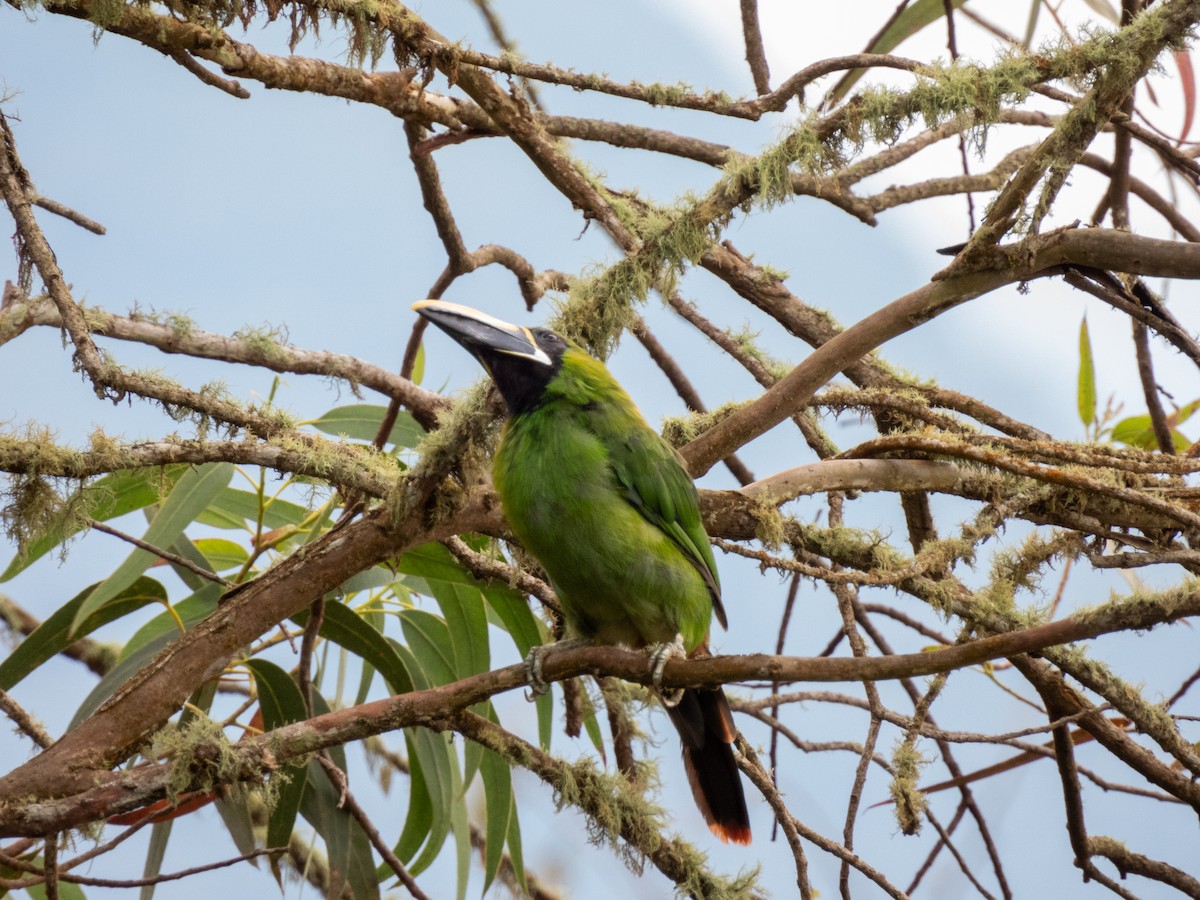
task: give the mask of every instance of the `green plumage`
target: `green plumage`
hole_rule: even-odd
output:
[[[678,456],[645,422],[629,397],[602,364],[552,331],[515,326],[473,309],[441,301],[422,301],[414,307],[474,354],[496,383],[510,413],[494,462],[494,481],[512,531],[541,563],[558,593],[570,637],[636,648],[673,643],[679,635],[689,655],[705,654],[713,613],[724,627],[726,622],[713,555],[700,518],[696,491]],[[737,733],[724,692],[718,688],[683,690],[666,711],[681,737],[684,762],[696,802],[712,829],[722,840],[745,844],[752,838],[740,778],[731,746]]]
[[[700,521],[695,489],[669,446],[645,422],[626,393],[601,364],[574,346],[566,348],[558,374],[549,382],[537,409],[509,418],[494,463],[495,484],[514,532],[548,572],[560,597],[571,636],[634,647],[671,642],[680,633],[690,653],[707,638],[718,588],[712,552]]]

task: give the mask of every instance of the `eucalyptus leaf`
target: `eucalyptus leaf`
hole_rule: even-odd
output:
[[[195,467],[183,475],[159,508],[143,539],[146,543],[159,547],[169,547],[182,532],[229,482],[235,469],[230,463],[211,463]],[[92,592],[77,611],[72,626],[72,632],[77,635],[81,624],[94,612],[116,597],[130,585],[160,557],[138,547],[127,557],[107,579]]]
[[[333,435],[371,442],[375,440],[387,414],[387,407],[369,404],[355,404],[331,409],[320,417],[308,423],[322,432]],[[385,444],[410,448],[415,446],[424,434],[424,430],[408,412],[402,410],[397,413],[396,418]]]
[[[74,642],[110,622],[121,618],[151,603],[166,603],[168,596],[166,588],[156,580],[142,575],[121,593],[82,622],[76,634],[71,635],[70,628],[78,609],[97,585],[89,586],[45,620],[16,647],[0,664],[0,689],[9,690],[31,672]]]

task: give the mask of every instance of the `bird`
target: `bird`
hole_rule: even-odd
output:
[[[715,560],[701,519],[696,489],[677,452],[647,424],[631,398],[605,367],[577,344],[548,328],[517,326],[470,307],[441,300],[422,300],[412,307],[473,355],[494,382],[508,412],[493,460],[493,481],[512,532],[545,570],[560,600],[568,639],[656,650],[656,676],[670,655],[706,656],[712,618],[727,628]],[[737,731],[726,695],[718,688],[687,688],[662,697],[669,719],[679,733],[685,770],[697,805],[712,832],[724,843],[750,844],[751,834],[745,798],[732,747]]]

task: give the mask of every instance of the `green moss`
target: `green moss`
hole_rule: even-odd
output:
[[[111,27],[121,21],[125,8],[125,0],[92,0],[89,18],[97,28],[95,35],[97,39],[104,29]]]
[[[635,81],[630,85],[644,91],[648,101],[651,105],[677,105],[684,97],[693,92],[689,86],[681,81],[671,85],[660,83],[642,84]]]
[[[156,735],[153,742],[152,756],[171,758],[171,769],[166,794],[172,804],[176,804],[183,792],[192,790],[209,791],[219,784],[239,782],[241,772],[240,761],[234,748],[218,724],[207,717],[198,716],[188,720],[182,727],[166,727]]]
[[[34,538],[64,527],[64,520],[73,512],[51,484],[49,480],[32,473],[10,474],[6,486],[0,492],[0,523],[7,538],[16,544],[19,553],[23,554],[28,544]]]
[[[662,433],[665,440],[677,449],[689,443],[750,403],[752,401],[736,401],[721,405],[715,409],[702,413],[691,413],[685,416],[668,417],[663,420]]]
[[[902,833],[909,836],[919,834],[921,827],[921,818],[927,806],[927,797],[919,788],[920,769],[927,762],[912,743],[904,741],[897,745],[892,758],[894,774],[889,789],[893,802],[898,825]]]

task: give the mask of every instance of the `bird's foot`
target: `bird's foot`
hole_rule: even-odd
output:
[[[564,640],[549,644],[533,646],[524,660],[526,678],[529,688],[526,699],[533,700],[539,698],[549,690],[549,684],[543,679],[542,668],[544,658],[550,650],[565,650],[588,645],[591,642],[584,640]]]
[[[653,667],[652,672],[652,683],[658,691],[663,704],[668,707],[674,707],[682,700],[684,689],[663,690],[661,686],[663,671],[668,660],[674,658],[688,658],[682,635],[678,633],[672,642],[655,645],[652,649],[650,659]]]

